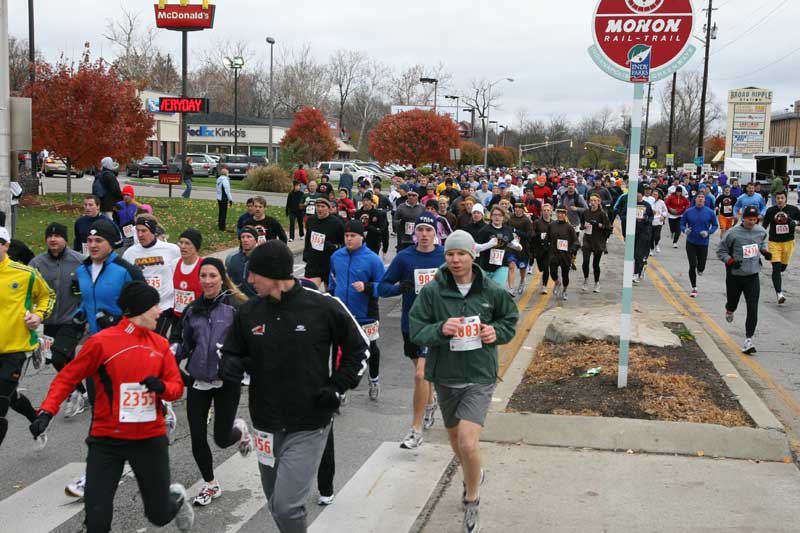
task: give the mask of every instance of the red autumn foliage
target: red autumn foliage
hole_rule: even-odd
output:
[[[460,139],[456,125],[449,117],[436,114],[432,111],[413,110],[385,116],[369,133],[369,149],[371,154],[381,162],[395,161],[403,164],[440,163],[451,163],[449,149],[460,146]]]
[[[47,148],[53,156],[62,158],[75,168],[99,167],[101,158],[109,156],[122,163],[145,156],[147,149],[146,140],[153,132],[154,120],[144,107],[133,83],[122,80],[114,68],[102,59],[91,61],[88,42],[82,58],[77,64],[62,61],[55,65],[38,62],[35,85],[26,87],[25,96],[32,97],[32,141],[35,152]]]
[[[725,150],[725,138],[718,135],[714,135],[706,140],[704,144],[704,149],[706,162],[710,162],[718,152]]]
[[[512,167],[515,163],[515,151],[507,147],[500,146],[490,148],[488,154],[487,163],[489,167]]]
[[[304,162],[310,162],[323,161],[332,159],[337,149],[337,144],[333,133],[323,113],[318,109],[311,107],[306,107],[296,113],[292,125],[281,140],[281,146],[285,148],[292,148],[300,154]]]

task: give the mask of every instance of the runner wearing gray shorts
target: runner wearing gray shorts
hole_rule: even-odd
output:
[[[476,251],[474,238],[468,233],[458,229],[449,236],[445,244],[445,264],[438,269],[433,280],[422,288],[409,313],[411,342],[428,347],[425,378],[435,386],[439,399],[439,404],[452,448],[462,467],[464,479],[464,532],[469,533],[479,532],[479,487],[483,477],[479,445],[480,434],[494,390],[499,369],[497,346],[511,341],[514,337],[518,313],[516,305],[505,289],[486,276],[474,262]]]

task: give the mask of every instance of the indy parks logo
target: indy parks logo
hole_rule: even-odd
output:
[[[651,55],[652,47],[644,44],[637,44],[630,49],[628,53],[628,63],[630,67],[630,82],[643,83],[649,82],[650,75]]]
[[[664,0],[625,0],[628,7],[633,13],[647,14],[659,9],[664,2]]]

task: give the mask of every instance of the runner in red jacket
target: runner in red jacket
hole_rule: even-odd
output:
[[[29,428],[35,438],[43,433],[63,402],[83,379],[90,378],[94,381],[96,394],[93,404],[92,421],[89,437],[85,487],[86,526],[89,533],[110,531],[113,509],[113,499],[126,461],[130,464],[139,484],[146,517],[155,525],[163,526],[175,519],[178,530],[187,531],[193,523],[193,511],[187,500],[184,487],[179,484],[170,485],[170,475],[166,426],[161,407],[161,400],[174,401],[182,397],[184,385],[175,360],[169,349],[168,341],[154,332],[160,312],[158,292],[142,281],[131,281],[124,286],[117,303],[125,315],[118,325],[106,329],[89,338],[78,355],[57,374],[36,419]]]
[[[680,237],[680,222],[683,214],[690,206],[690,202],[683,194],[683,188],[679,185],[672,194],[668,195],[665,201],[668,213],[668,222],[670,227],[670,231],[673,241],[673,248],[678,248],[677,243]]]

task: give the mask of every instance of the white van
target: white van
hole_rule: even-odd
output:
[[[331,182],[336,182],[340,181],[340,177],[346,167],[348,167],[353,178],[354,183],[357,183],[360,178],[365,177],[372,177],[374,173],[359,167],[354,163],[349,161],[329,161],[318,163],[317,167],[320,172],[328,175]]]

